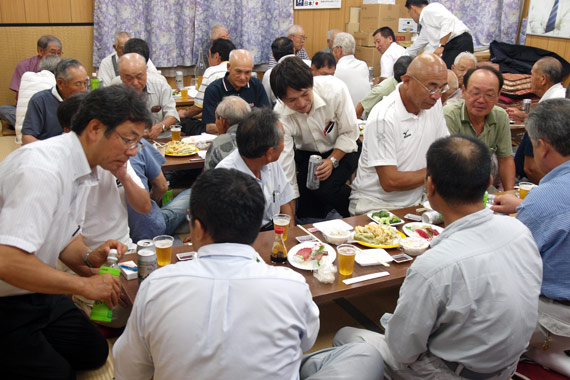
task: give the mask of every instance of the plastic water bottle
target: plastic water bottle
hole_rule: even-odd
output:
[[[97,73],[93,72],[95,73],[92,73],[91,84],[91,89],[92,91],[97,89],[99,86],[100,82],[97,76]]]
[[[181,89],[184,87],[184,82],[183,75],[182,71],[176,71],[176,88],[180,90]]]
[[[196,80],[197,78],[196,91],[200,88],[203,77],[203,75],[206,69],[206,65],[203,53],[201,48],[200,48],[198,60],[195,67],[194,73]]]
[[[374,79],[374,69],[371,65],[369,68],[368,66],[369,77],[369,81],[372,86]]]
[[[113,311],[105,302],[96,300],[91,311],[90,318],[91,320],[103,322],[111,322],[113,313]],[[118,254],[116,249],[111,249],[108,255],[106,264],[100,267],[100,274],[110,273],[112,275],[116,277],[120,276],[121,272],[120,268],[118,265]]]

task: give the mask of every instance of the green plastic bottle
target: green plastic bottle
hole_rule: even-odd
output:
[[[97,78],[97,73],[92,73],[91,84],[91,91],[95,90],[100,87],[99,86],[100,83],[98,77]]]
[[[91,311],[90,318],[91,320],[103,322],[111,322],[113,313],[113,310],[109,308],[105,302],[101,301],[95,301]],[[116,277],[120,276],[121,272],[118,263],[118,255],[116,249],[111,249],[108,255],[106,264],[100,267],[100,274],[110,273],[112,275]]]
[[[162,206],[164,206],[168,204],[169,202],[173,200],[173,190],[169,188],[164,194],[162,200]],[[169,181],[167,181],[167,186],[169,187]]]

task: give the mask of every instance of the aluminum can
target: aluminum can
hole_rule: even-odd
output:
[[[308,164],[308,169],[307,176],[306,187],[311,190],[315,190],[319,189],[320,185],[320,181],[317,177],[315,173],[317,167],[321,165],[322,161],[322,157],[318,155],[311,155]]]
[[[443,216],[438,212],[434,210],[429,210],[431,211],[427,211],[422,214],[422,222],[425,223],[435,224],[439,224],[443,223]]]
[[[157,259],[156,252],[150,248],[138,250],[137,257],[137,267],[138,277],[139,283],[148,277],[153,271],[157,269]]]
[[[137,242],[137,252],[138,252],[143,249],[150,249],[155,250],[153,240],[151,239],[142,239]]]
[[[530,99],[524,99],[522,105],[522,110],[524,113],[529,114],[530,111],[531,101]]]

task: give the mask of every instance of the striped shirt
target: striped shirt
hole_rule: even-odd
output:
[[[200,87],[196,96],[194,100],[194,104],[198,107],[203,108],[204,95],[207,87],[211,83],[216,80],[224,77],[227,70],[227,66],[228,62],[226,61],[214,66],[208,67],[204,73],[202,81]]]
[[[309,57],[307,52],[304,47],[303,47],[295,53],[295,55],[304,60],[310,60],[311,58]],[[275,60],[275,59],[271,53],[268,65],[268,68],[270,68],[274,67],[277,63]]]

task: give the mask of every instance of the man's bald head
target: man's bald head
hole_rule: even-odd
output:
[[[145,58],[137,53],[127,53],[122,55],[119,61],[119,74],[123,83],[131,87],[140,92],[146,87],[147,71]]]
[[[402,76],[402,85],[400,89],[400,93],[405,106],[408,112],[416,114],[423,110],[433,107],[441,96],[443,91],[447,89],[447,68],[443,60],[437,55],[430,53],[425,53],[416,57],[409,66],[406,74]]]
[[[417,56],[412,62],[408,68],[407,73],[414,76],[419,79],[420,77],[425,78],[429,77],[432,75],[447,76],[447,68],[444,61],[438,56],[432,53],[424,53]]]
[[[550,83],[554,84],[558,83],[562,81],[562,73],[563,69],[562,65],[559,60],[553,57],[544,57],[537,61],[534,66],[540,72],[545,75]]]
[[[228,67],[228,80],[235,89],[238,90],[247,85],[250,80],[253,67],[253,58],[250,52],[244,49],[237,49],[230,52]]]

